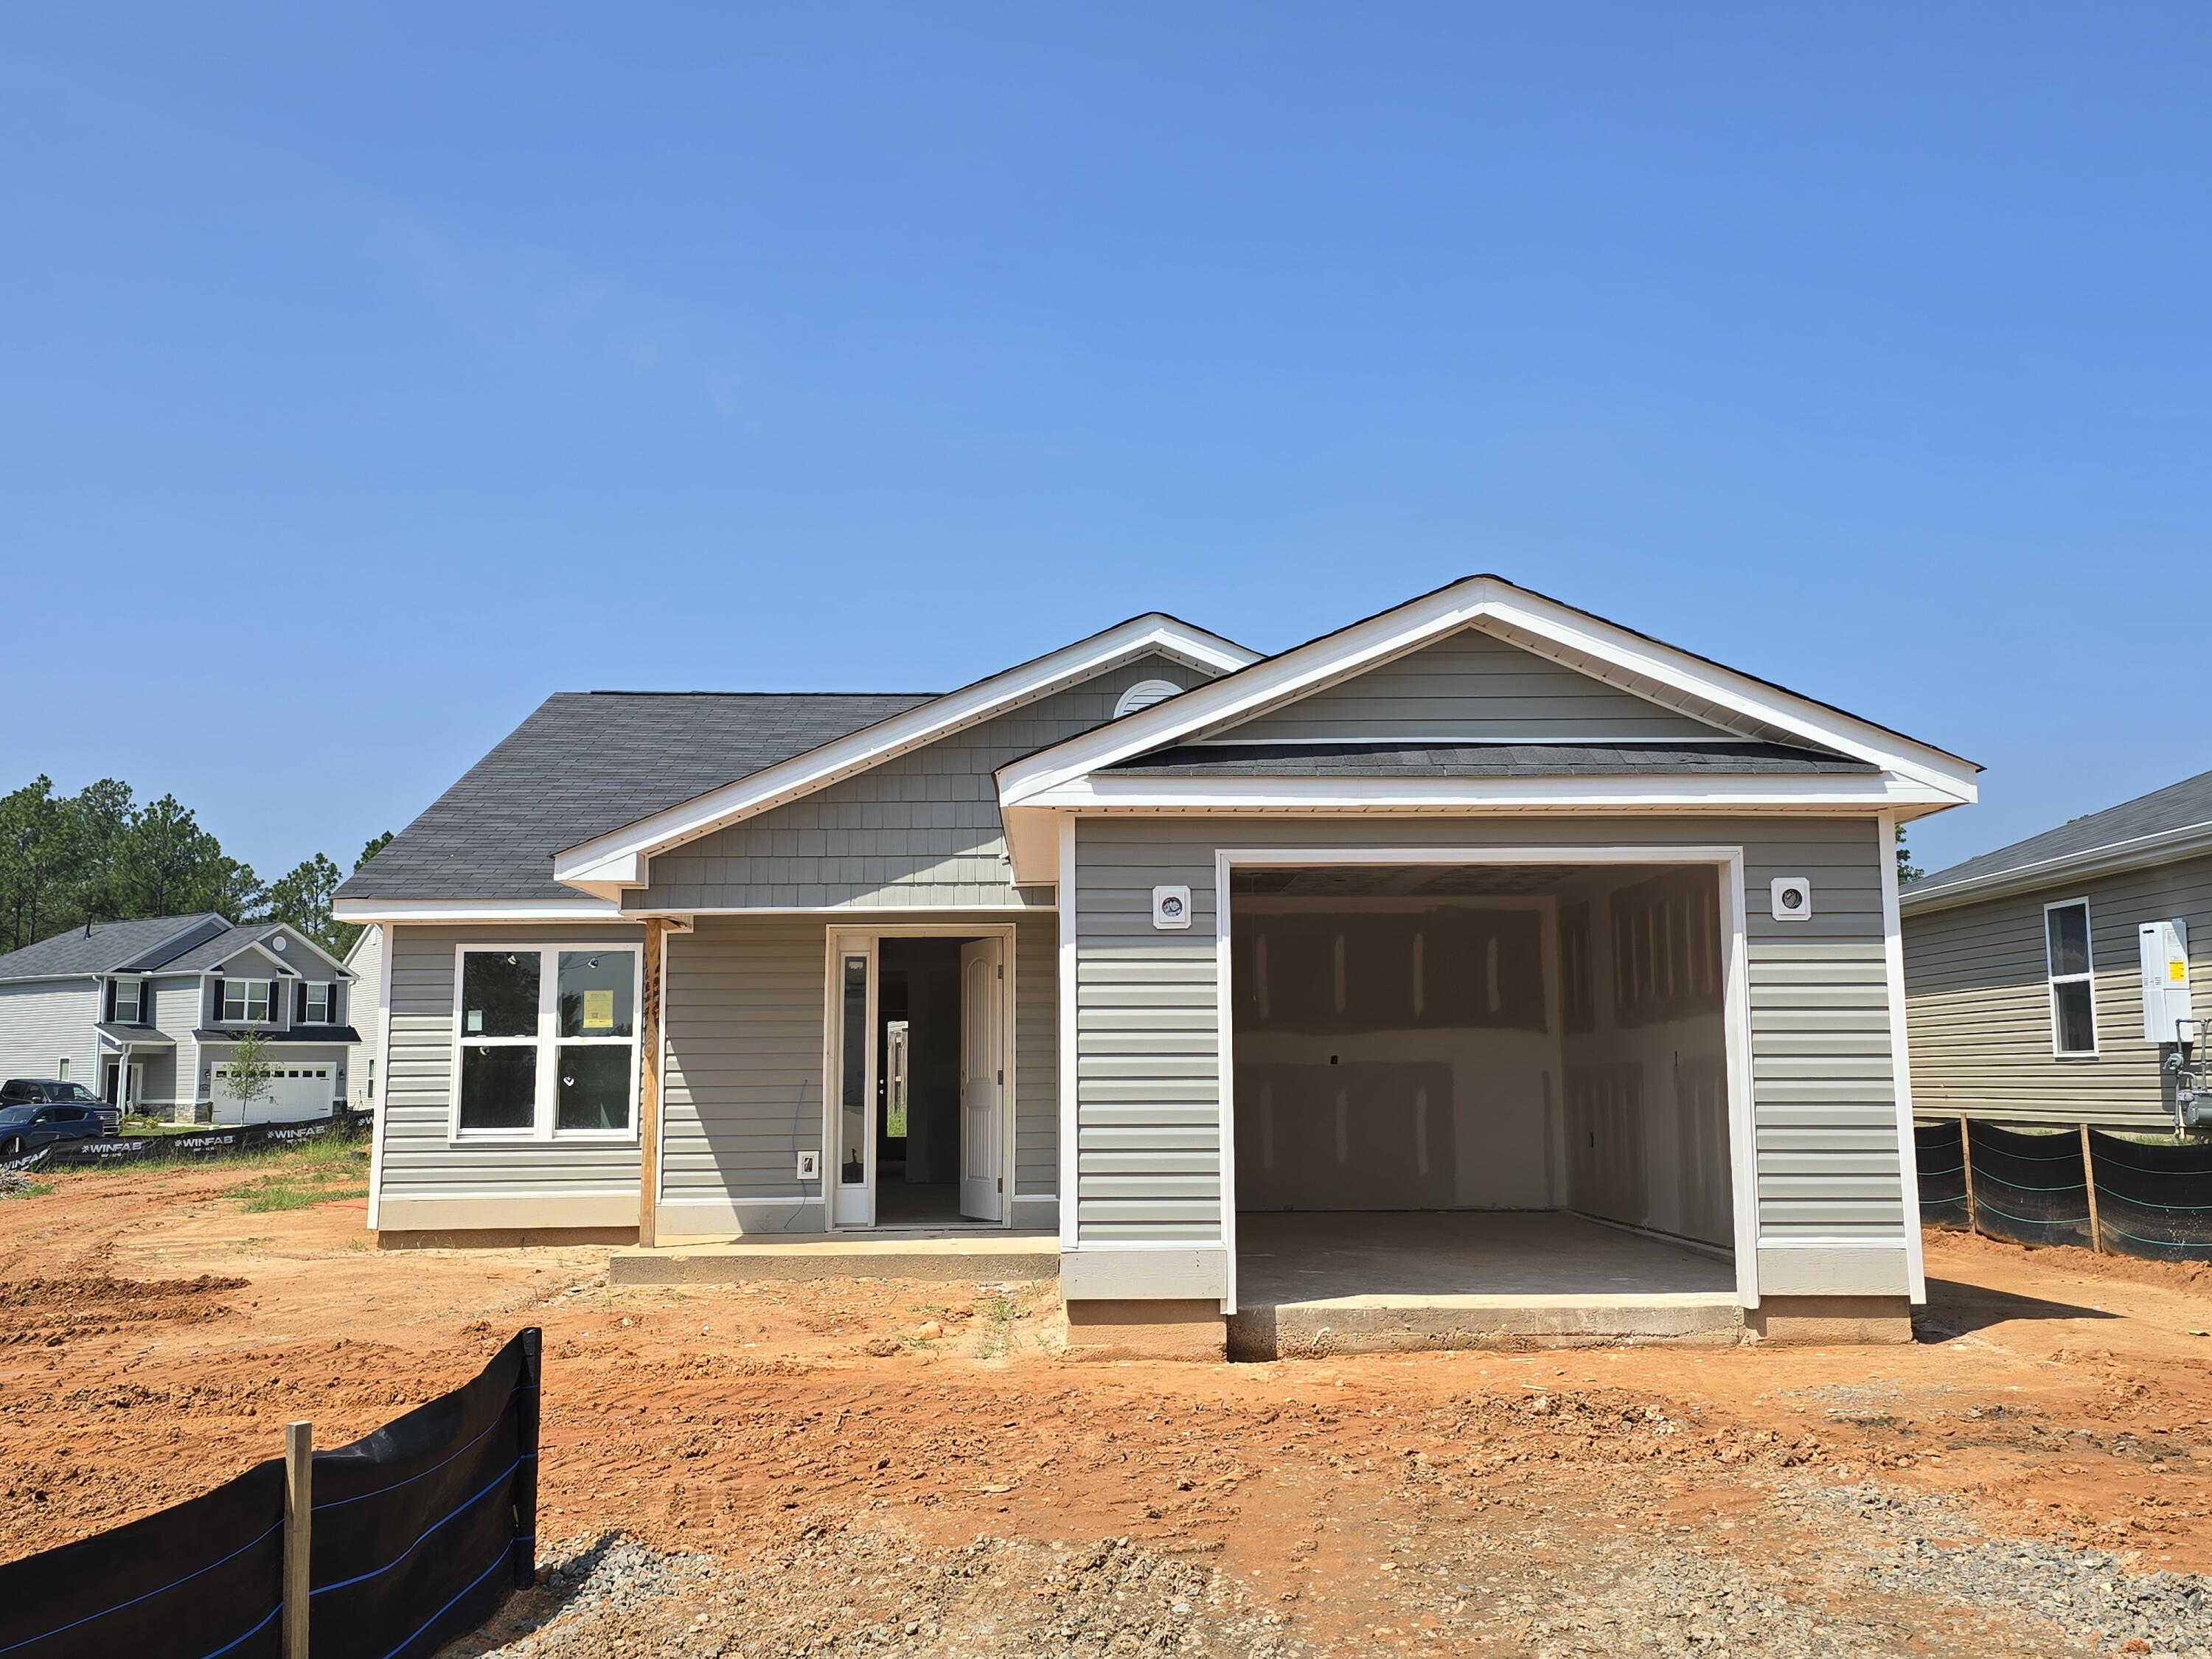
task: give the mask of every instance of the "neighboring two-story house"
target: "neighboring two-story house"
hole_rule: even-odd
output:
[[[349,1023],[348,993],[356,975],[305,935],[283,923],[234,924],[217,914],[202,914],[91,924],[0,957],[0,1076],[51,1078],[85,1084],[125,1109],[184,1121],[234,1122],[247,1120],[238,1101],[222,1088],[233,1042],[246,1029],[266,1036],[276,1071],[270,1091],[251,1108],[251,1121],[276,1121],[325,1115],[346,1099],[348,1054],[359,1037]]]
[[[1496,1331],[1579,1340],[1790,1329],[1899,1337],[1922,1295],[1893,847],[1898,823],[1976,799],[1976,767],[1940,749],[1492,576],[1476,576],[1269,657],[1155,612],[946,694],[574,694],[552,696],[338,892],[339,918],[380,927],[378,1115],[368,1223],[386,1245],[476,1238],[640,1239],[635,1252],[793,1249],[830,1234],[927,1240],[995,1229],[1054,1255],[1074,1341],[1143,1350],[1275,1351],[1297,1322],[1385,1345]]]

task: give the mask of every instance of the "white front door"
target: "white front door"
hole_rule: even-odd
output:
[[[959,1211],[966,1218],[1001,1221],[1005,1212],[1001,1164],[1001,1104],[1006,1085],[1003,1021],[1003,939],[993,938],[964,944],[962,948],[961,1167]]]

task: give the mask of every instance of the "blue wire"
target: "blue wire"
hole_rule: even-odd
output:
[[[383,1659],[394,1659],[455,1605],[479,1585],[496,1570],[510,1559],[512,1543],[501,1552],[487,1569],[457,1594],[421,1626],[386,1654]]]
[[[395,1492],[442,1468],[484,1439],[507,1419],[503,1408],[499,1416],[480,1433],[441,1462],[411,1476],[372,1492],[362,1493],[351,1498],[313,1504],[311,1512],[319,1513]],[[522,1390],[519,1381],[510,1394],[510,1400]]]
[[[82,1626],[175,1589],[210,1571],[262,1543],[283,1528],[281,1519],[246,1543],[202,1567],[172,1582],[97,1612],[87,1614],[62,1626],[17,1642],[0,1650],[2,1656]]]
[[[204,1659],[219,1659],[219,1656],[231,1650],[248,1640],[262,1630],[283,1611],[282,1601],[249,1630],[205,1656]]]
[[[361,1583],[381,1576],[397,1567],[435,1532],[478,1503],[512,1475],[523,1460],[519,1456],[488,1484],[422,1531],[416,1540],[383,1566],[336,1583],[313,1588],[310,1595],[317,1595]]]

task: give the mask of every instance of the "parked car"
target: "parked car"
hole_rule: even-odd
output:
[[[56,1079],[15,1079],[0,1085],[0,1108],[40,1103],[64,1103],[86,1106],[93,1110],[105,1134],[118,1133],[121,1108],[103,1100],[82,1085]]]
[[[0,1109],[0,1158],[10,1158],[57,1142],[102,1138],[103,1129],[99,1118],[89,1106],[48,1103],[10,1106]]]

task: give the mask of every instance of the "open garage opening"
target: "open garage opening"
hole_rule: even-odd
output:
[[[1237,1306],[1231,1341],[1258,1353],[1515,1339],[1586,1340],[1716,1334],[1737,1325],[1726,1005],[1729,942],[1715,864],[1259,865],[1233,869],[1230,878]]]

